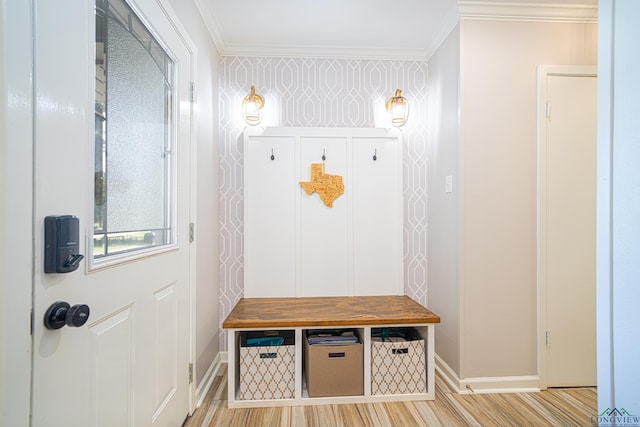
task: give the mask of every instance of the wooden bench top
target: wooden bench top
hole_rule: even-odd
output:
[[[407,296],[355,296],[353,297],[318,297],[288,298],[242,298],[227,317],[223,324],[224,329],[258,328],[344,326],[390,325],[439,323],[441,318]]]

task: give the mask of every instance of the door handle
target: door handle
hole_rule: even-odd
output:
[[[84,325],[89,318],[90,310],[88,306],[84,304],[78,304],[71,306],[67,302],[57,301],[50,306],[47,310],[44,317],[44,324],[47,329],[54,330],[59,329],[67,325],[71,327],[79,327]]]
[[[65,261],[64,266],[68,268],[73,270],[77,269],[79,263],[84,257],[84,255],[78,254],[70,254]]]

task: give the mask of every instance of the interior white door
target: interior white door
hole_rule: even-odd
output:
[[[130,5],[173,60],[172,85],[170,126],[165,127],[172,142],[169,149],[139,156],[169,156],[172,167],[167,191],[175,207],[166,212],[173,230],[167,244],[91,263],[93,255],[90,251],[94,237],[94,149],[95,127],[94,101],[95,3],[82,0],[59,2],[35,0],[35,49],[35,98],[34,225],[35,269],[34,276],[32,426],[180,426],[189,411],[189,222],[189,169],[191,130],[191,104],[187,96],[191,71],[189,51],[160,2],[153,0],[134,0]],[[79,250],[85,257],[77,270],[69,273],[45,274],[43,270],[44,238],[44,217],[69,213],[80,218]],[[56,301],[89,305],[89,321],[81,327],[66,326],[56,330],[46,329],[43,320],[46,310]],[[132,16],[121,8],[113,12],[122,14],[122,31],[134,31],[142,44],[144,30]],[[133,144],[133,133],[142,130],[134,114],[125,117]],[[141,103],[133,92],[125,95],[134,113]],[[151,76],[138,72],[141,85],[147,84]],[[141,49],[151,49],[158,46],[147,44]]]
[[[550,387],[561,386],[596,386],[596,303],[595,280],[596,194],[596,125],[597,121],[596,104],[597,80],[594,75],[557,75],[551,74],[546,77],[547,97],[549,104],[546,121],[546,156],[542,160],[544,167],[543,204],[541,214],[543,279],[546,283],[546,318],[547,324],[545,342],[547,362],[546,384]]]

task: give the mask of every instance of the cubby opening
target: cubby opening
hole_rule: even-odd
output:
[[[238,348],[236,359],[237,396],[239,400],[293,399],[295,395],[295,363],[296,347],[294,330],[262,330],[258,331],[246,331],[237,333]]]
[[[364,396],[364,329],[358,328],[327,328],[325,329],[309,329],[303,331],[303,397],[325,397]]]

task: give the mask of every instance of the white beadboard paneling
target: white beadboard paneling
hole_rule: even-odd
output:
[[[245,230],[251,237],[251,244],[246,244],[244,259],[247,273],[244,294],[248,297],[284,297],[294,295],[296,287],[295,270],[290,268],[296,261],[295,227],[296,219],[296,200],[294,192],[281,191],[285,188],[295,185],[296,180],[295,159],[295,137],[251,137],[245,143],[248,176],[258,178],[251,180],[252,185],[246,187],[246,204],[247,212],[244,225]]]
[[[325,173],[341,176],[344,184],[344,193],[334,201],[332,207],[327,207],[316,193],[308,195],[301,190],[300,217],[300,278],[301,288],[298,296],[348,296],[349,270],[349,230],[347,221],[351,188],[348,182],[347,138],[341,137],[300,137],[301,152],[300,173],[301,181],[308,182],[311,177],[311,163],[322,163],[322,157],[325,152]]]
[[[401,237],[400,184],[400,152],[397,139],[391,138],[354,138],[353,146],[353,170],[351,186],[353,193],[358,196],[353,198],[354,284],[354,295],[385,295],[402,293],[399,277],[402,249]],[[390,292],[391,283],[397,283],[399,287]]]

